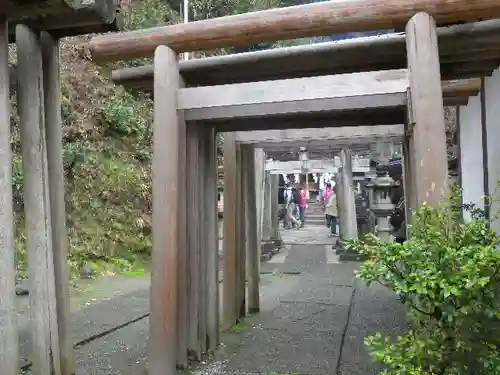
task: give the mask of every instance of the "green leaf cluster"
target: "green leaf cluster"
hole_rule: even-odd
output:
[[[500,252],[498,248],[500,237],[490,228],[487,220],[476,211],[471,221],[463,222],[461,214],[460,191],[456,191],[436,207],[424,204],[415,211],[412,220],[410,239],[403,244],[381,240],[373,236],[367,241],[351,241],[348,246],[370,256],[369,260],[360,268],[358,276],[368,283],[378,282],[393,290],[408,307],[408,334],[395,340],[378,334],[365,339],[375,361],[387,367],[382,373],[388,375],[425,375],[500,374],[500,358],[499,354],[500,336]]]

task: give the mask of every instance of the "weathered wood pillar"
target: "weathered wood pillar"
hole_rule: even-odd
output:
[[[178,155],[179,173],[178,177],[179,187],[182,197],[178,203],[178,274],[178,307],[177,318],[178,322],[177,337],[177,367],[183,369],[187,368],[188,364],[188,346],[189,324],[189,292],[188,285],[189,279],[188,250],[188,240],[187,233],[188,229],[187,220],[187,203],[190,197],[187,193],[187,177],[186,124],[183,111],[177,111],[178,121],[178,132],[179,138]],[[180,88],[184,87],[184,82],[181,78],[179,84]]]
[[[2,374],[9,375],[19,375],[19,341],[15,300],[15,257],[14,244],[12,186],[12,164],[10,120],[9,70],[8,57],[8,30],[6,22],[0,22],[0,29],[0,229],[0,318],[0,362],[2,366]]]
[[[269,171],[265,171],[264,180],[264,196],[262,212],[262,236],[261,241],[263,246],[271,240],[271,224],[272,226],[271,217],[271,175]]]
[[[189,319],[189,329],[188,346],[189,356],[194,360],[201,360],[201,347],[199,337],[200,292],[200,216],[199,212],[200,206],[200,196],[199,191],[200,187],[199,174],[199,152],[198,127],[196,123],[192,122],[186,123],[187,129],[186,147],[187,153],[187,164],[185,173],[187,174],[187,188],[186,192],[187,200],[187,233],[189,253],[188,257],[189,293],[189,301],[188,305]]]
[[[264,151],[260,148],[254,150],[255,166],[256,189],[257,209],[257,225],[258,237],[259,253],[262,237],[262,222],[263,216],[262,214],[264,205],[265,179],[265,155]]]
[[[405,127],[405,134],[403,142],[403,175],[402,182],[404,185],[405,213],[406,236],[409,237],[408,226],[411,222],[413,211],[416,207],[415,184],[415,178],[414,169],[415,159],[412,138],[412,134],[411,127],[406,124]]]
[[[207,350],[213,350],[218,347],[220,340],[219,283],[219,263],[218,240],[218,217],[217,196],[218,192],[217,187],[218,180],[217,175],[217,154],[216,135],[214,129],[207,129],[206,157],[205,162],[206,175],[205,188],[206,199],[205,214],[205,222],[207,226],[207,242],[206,246],[207,258],[207,295],[208,299],[207,304]]]
[[[198,241],[199,263],[198,273],[199,285],[199,313],[198,318],[199,322],[198,326],[199,344],[202,355],[207,351],[207,328],[206,324],[207,312],[207,258],[206,253],[207,243],[206,234],[207,228],[206,213],[205,215],[207,197],[206,196],[206,171],[205,166],[206,152],[207,128],[201,123],[197,123],[198,145],[198,178],[194,185],[198,192],[198,201],[199,207],[195,212],[198,216],[198,229],[199,237]]]
[[[345,201],[343,197],[345,195],[343,187],[344,187],[343,180],[343,167],[341,166],[338,170],[336,181],[336,185],[335,188],[337,196],[337,200],[338,218],[337,218],[339,229],[339,239],[347,238],[346,231],[346,223],[345,225],[346,216],[344,212],[345,210]]]
[[[62,155],[63,151],[62,146],[61,88],[60,81],[59,41],[54,39],[49,33],[42,32],[40,37],[41,43],[43,74],[44,93],[45,127],[47,147],[47,162],[51,218],[52,240],[54,259],[54,272],[56,301],[57,324],[59,335],[60,347],[61,371],[62,375],[74,374],[75,370],[73,350],[73,341],[71,335],[71,317],[69,293],[68,238],[66,223],[65,186]]]
[[[155,95],[153,145],[153,241],[150,308],[149,369],[149,375],[174,375],[176,371],[177,354],[178,270],[178,257],[180,249],[179,230],[179,202],[186,197],[186,192],[181,190],[180,176],[186,172],[180,170],[180,146],[179,118],[177,110],[177,94],[180,78],[176,53],[166,46],[160,46],[155,50],[154,65],[154,91]]]
[[[43,90],[42,56],[39,35],[26,26],[19,24],[16,28],[16,39],[18,59],[18,89],[17,93],[20,122],[23,174],[24,204],[26,223],[28,258],[28,270],[30,285],[30,308],[32,315],[32,323],[33,373],[38,374],[60,374],[60,356],[55,296],[54,263],[51,230],[51,221],[48,179]]]
[[[242,155],[241,145],[237,143],[236,147],[237,163],[237,211],[236,220],[237,242],[236,262],[237,264],[237,280],[238,284],[237,294],[238,304],[237,309],[238,321],[246,316],[246,243],[245,218],[244,186],[244,167]]]
[[[430,15],[423,13],[418,13],[410,19],[406,27],[406,37],[408,68],[410,77],[409,109],[410,119],[409,123],[412,133],[412,140],[410,144],[414,146],[414,157],[416,162],[412,166],[412,177],[414,181],[416,201],[417,205],[427,202],[431,204],[437,204],[448,188],[448,169],[444,115],[436,24]]]
[[[279,246],[281,243],[281,239],[279,229],[278,216],[279,202],[278,198],[279,182],[279,175],[275,174],[270,174],[270,185],[269,189],[270,199],[270,220],[271,240],[273,244]]]
[[[223,255],[224,259],[223,280],[223,328],[229,328],[237,322],[238,318],[237,292],[238,288],[237,275],[237,260],[236,256],[237,248],[237,232],[236,228],[237,222],[237,182],[238,176],[236,139],[234,133],[224,133],[224,202],[223,225]]]
[[[246,266],[248,285],[247,284],[248,294],[248,310],[250,314],[257,313],[260,308],[259,283],[260,276],[259,273],[260,251],[257,227],[257,211],[255,162],[255,156],[254,147],[250,145],[241,145],[244,161],[243,165],[244,179],[244,192],[243,194],[245,207],[246,243]]]
[[[342,235],[341,240],[354,239],[358,237],[355,202],[354,188],[353,183],[352,160],[352,154],[350,149],[345,148],[341,150],[340,156],[342,167],[340,174],[342,175],[341,180],[342,185],[341,190],[342,193],[340,197],[341,217],[341,226],[344,226],[341,232]]]

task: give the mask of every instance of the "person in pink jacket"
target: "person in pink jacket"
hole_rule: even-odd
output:
[[[307,194],[305,189],[302,185],[299,190],[299,219],[301,223],[301,227],[305,226],[304,225],[305,219],[305,212],[308,206],[307,203]]]
[[[326,200],[330,193],[331,193],[332,189],[331,183],[327,183],[322,195],[321,200],[326,203]]]

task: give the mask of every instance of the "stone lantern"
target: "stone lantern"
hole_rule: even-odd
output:
[[[391,201],[391,189],[395,187],[396,185],[394,180],[388,176],[376,177],[367,183],[369,211],[370,211],[374,220],[374,231],[381,239],[389,239],[391,235],[392,229],[389,220],[391,214],[395,206]]]

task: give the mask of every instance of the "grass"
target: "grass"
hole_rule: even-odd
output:
[[[234,333],[241,333],[247,331],[251,326],[249,322],[245,319],[241,319],[240,321],[230,327],[225,330],[225,332]]]

